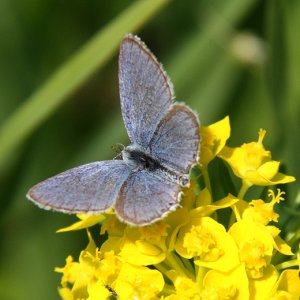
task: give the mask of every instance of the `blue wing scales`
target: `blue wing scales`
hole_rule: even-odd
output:
[[[149,146],[151,154],[159,160],[163,164],[183,174],[187,174],[192,166],[198,159],[200,142],[199,127],[199,122],[197,117],[193,111],[186,106],[181,104],[174,104],[164,118],[157,127],[152,138]]]
[[[157,126],[168,110],[174,97],[173,87],[168,77],[161,66],[153,55],[143,42],[138,38],[128,34],[123,40],[121,45],[119,59],[119,81],[121,104],[122,113],[125,125],[130,139],[132,143],[137,144],[146,149]]]
[[[94,162],[71,169],[48,179],[32,187],[27,194],[27,198],[42,208],[68,213],[80,213],[95,214],[103,212],[114,205],[121,187],[132,170],[121,160],[111,160],[107,161]]]
[[[122,187],[118,198],[115,205],[115,211],[118,217],[127,223],[140,226],[147,225],[165,217],[170,211],[174,210],[178,207],[180,198],[181,187],[177,184],[165,181],[165,180],[154,176],[146,171],[138,171],[130,174],[127,180]]]

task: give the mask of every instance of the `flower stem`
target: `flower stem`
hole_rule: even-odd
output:
[[[205,185],[208,190],[211,193],[209,194],[213,194],[211,192],[211,186],[208,170],[207,166],[202,166],[201,169],[204,180]]]
[[[187,270],[180,259],[174,253],[170,252],[168,252],[166,257],[166,261],[170,266],[173,269],[177,271],[179,275],[193,279],[195,275],[188,270]]]
[[[244,180],[242,181],[242,185],[237,197],[240,199],[243,199],[247,191],[251,185],[250,183]]]
[[[278,264],[275,266],[277,270],[280,270],[288,268],[294,267],[299,265],[299,260],[297,259],[293,259],[295,260],[292,260],[280,263],[281,264]]]
[[[189,260],[185,258],[181,258],[181,260],[183,263],[186,269],[190,271],[188,272],[194,273],[194,269]]]
[[[228,225],[229,227],[230,228],[236,220],[239,221],[240,221],[241,217],[237,208],[236,205],[233,205],[232,208],[233,211],[232,211]]]
[[[247,191],[251,185],[247,181],[243,180],[242,183],[242,185],[238,194],[237,198],[239,199],[243,199]],[[233,210],[230,217],[229,223],[229,227],[234,223],[236,219],[239,220],[239,216],[238,211],[236,206],[234,204],[233,209]]]
[[[170,286],[172,285],[165,284],[163,289],[163,293],[166,295],[170,295],[175,293],[175,291],[174,287]]]
[[[199,266],[198,266],[197,270],[197,274],[196,281],[200,289],[203,287],[203,280],[205,273],[206,275],[207,270],[206,268]]]
[[[167,274],[168,269],[163,263],[159,263],[159,264],[154,265],[157,270],[159,271],[165,276],[169,278],[169,276]]]

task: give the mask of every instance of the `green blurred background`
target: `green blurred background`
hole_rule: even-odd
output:
[[[191,0],[183,1],[151,0],[129,1],[119,0],[111,1],[89,0],[58,1],[52,0],[0,0],[0,226],[1,239],[0,254],[0,299],[58,299],[57,288],[61,276],[53,272],[54,266],[62,266],[67,255],[71,254],[77,259],[80,250],[86,246],[87,240],[84,232],[56,234],[56,230],[73,222],[76,217],[40,210],[24,198],[30,186],[65,169],[92,161],[112,158],[116,154],[110,149],[115,142],[128,143],[121,117],[118,90],[118,46],[122,36],[128,31],[138,34],[164,65],[174,84],[178,100],[184,101],[198,112],[202,124],[210,124],[229,114],[232,127],[231,146],[237,146],[244,142],[256,140],[259,128],[267,129],[267,134],[264,143],[272,151],[273,159],[282,161],[283,171],[300,178],[299,148],[300,86],[300,0],[275,0],[269,1],[247,0]],[[283,204],[281,223],[285,230],[290,231],[299,227],[296,210],[299,206],[299,183],[289,184],[288,194],[289,200]],[[96,34],[94,40],[86,47],[82,48]]]

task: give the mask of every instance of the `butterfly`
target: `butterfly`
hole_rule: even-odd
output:
[[[199,152],[199,121],[197,115],[186,105],[174,102],[175,97],[172,84],[162,66],[148,48],[138,37],[127,33],[120,44],[119,65],[119,84],[122,115],[131,143],[120,152],[121,159],[93,162],[66,171],[39,183],[31,188],[27,194],[27,198],[42,208],[67,213],[99,214],[113,208],[118,219],[130,225],[141,226],[150,224],[165,217],[169,212],[174,210],[179,206],[182,186],[189,185],[189,173],[192,166],[197,163]]]

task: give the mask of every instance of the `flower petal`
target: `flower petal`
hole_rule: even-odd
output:
[[[79,215],[77,216],[81,218],[81,220],[69,226],[57,230],[57,233],[72,231],[84,229],[92,226],[97,224],[101,222],[105,219],[105,216],[102,214],[99,215]]]
[[[227,115],[225,118],[207,127],[201,125],[200,134],[202,138],[201,143],[201,152],[200,163],[203,165],[207,165],[222,149],[225,146],[226,142],[230,135],[230,125],[229,118]]]

